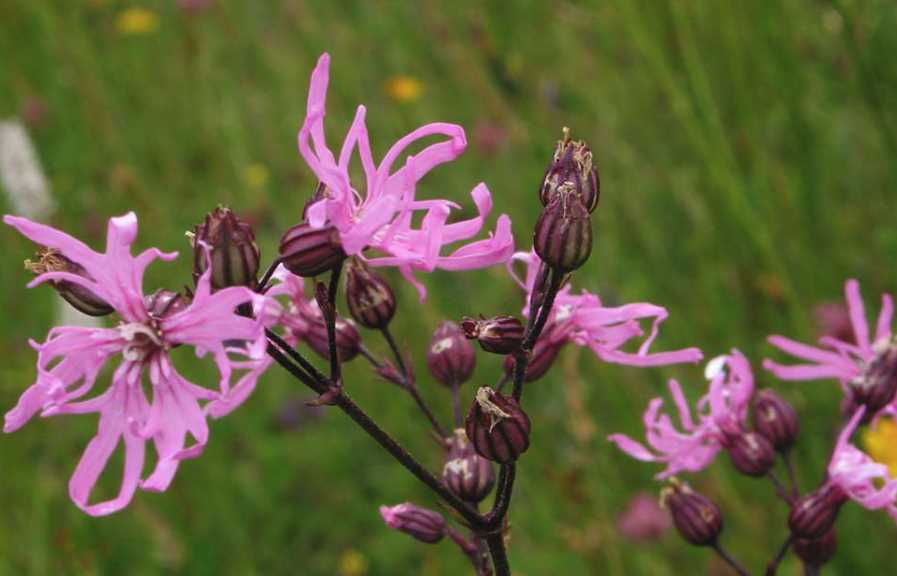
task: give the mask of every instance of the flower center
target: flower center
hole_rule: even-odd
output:
[[[156,351],[169,348],[162,338],[160,328],[156,320],[149,320],[148,323],[134,323],[122,324],[118,326],[119,333],[126,342],[122,352],[124,358],[129,361],[136,362],[143,360]]]

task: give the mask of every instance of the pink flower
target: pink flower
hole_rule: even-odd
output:
[[[604,307],[599,297],[584,290],[578,295],[572,294],[572,288],[568,285],[561,289],[557,297],[547,326],[541,337],[559,346],[568,341],[589,348],[603,361],[634,366],[655,366],[689,362],[697,363],[704,357],[698,348],[690,348],[668,352],[649,353],[649,349],[657,336],[660,325],[669,315],[665,308],[647,303],[636,303],[615,307]],[[522,312],[528,316],[530,299],[541,263],[535,252],[518,252],[513,255],[509,267],[510,272],[527,293],[527,304]],[[630,340],[645,336],[639,322],[645,319],[653,319],[649,334],[634,353],[620,350]],[[523,262],[527,265],[526,278],[520,279],[511,268],[515,261]]]
[[[769,336],[768,340],[772,345],[789,354],[810,363],[794,365],[783,365],[768,359],[764,360],[763,367],[782,380],[810,380],[832,378],[838,379],[845,388],[852,382],[863,380],[867,371],[877,358],[894,346],[891,327],[893,315],[893,301],[891,295],[882,294],[882,306],[877,322],[874,336],[871,340],[858,282],[851,279],[846,282],[845,293],[855,342],[849,342],[830,336],[824,336],[819,339],[820,347],[809,346],[778,335]]]
[[[622,434],[611,435],[607,438],[630,456],[641,461],[666,463],[666,468],[656,476],[660,480],[682,472],[697,472],[707,467],[724,447],[729,437],[741,433],[754,387],[753,378],[749,363],[739,351],[733,349],[731,355],[717,357],[706,364],[705,375],[710,380],[709,392],[697,402],[697,422],[693,419],[690,409],[677,380],[669,380],[669,389],[678,412],[681,431],[676,428],[667,414],[662,412],[663,400],[659,397],[651,400],[643,417],[648,447]]]
[[[447,123],[427,124],[404,136],[391,147],[378,165],[374,164],[365,123],[365,107],[360,105],[337,158],[327,145],[324,130],[325,104],[329,75],[329,56],[324,53],[311,76],[306,117],[298,136],[299,151],[318,179],[325,185],[323,197],[307,209],[308,224],[316,228],[332,225],[338,230],[345,254],[360,256],[368,248],[384,253],[382,257],[365,259],[372,266],[395,266],[417,288],[423,300],[426,290],[413,276],[414,270],[463,270],[481,268],[507,261],[513,251],[510,218],[504,215],[499,216],[494,234],[486,239],[468,243],[448,255],[442,255],[443,246],[469,240],[479,233],[492,208],[491,194],[485,184],[479,184],[470,192],[479,216],[447,225],[450,210],[459,206],[444,199],[416,200],[416,185],[432,168],[455,159],[463,152],[467,144],[463,128]],[[431,144],[416,154],[407,156],[401,169],[393,170],[393,165],[411,144],[431,136],[446,136],[446,140]],[[364,196],[351,184],[348,165],[356,148],[365,177]],[[415,212],[425,212],[417,229],[413,227]]]
[[[887,466],[874,460],[851,443],[850,439],[864,416],[865,407],[860,407],[840,434],[828,467],[828,478],[825,483],[830,486],[837,486],[851,499],[870,510],[885,509],[897,522],[897,479],[891,477]]]
[[[38,353],[36,382],[21,395],[16,407],[6,413],[4,432],[14,432],[38,413],[42,415],[99,413],[98,433],[89,443],[69,482],[70,498],[86,513],[97,516],[116,512],[128,504],[137,488],[161,492],[169,486],[181,460],[198,456],[208,440],[207,411],[214,414],[220,404],[234,403],[231,394],[242,390],[259,376],[258,366],[265,349],[262,322],[237,315],[235,308],[249,302],[259,311],[265,299],[246,288],[227,288],[211,294],[208,272],[199,279],[192,302],[183,309],[160,318],[149,314],[141,288],[144,271],[154,259],[172,260],[176,255],[149,248],[135,257],[130,252],[137,233],[137,217],[132,213],[109,220],[105,253],[99,253],[65,233],[20,217],[5,216],[3,221],[34,242],[54,250],[83,267],[85,276],[62,272],[46,272],[31,281],[29,288],[47,281],[63,280],[83,286],[110,304],[118,313],[122,322],[114,328],[54,327],[43,344],[31,343]],[[193,346],[199,356],[210,354],[221,373],[217,391],[190,383],[176,371],[168,351],[178,345]],[[124,444],[124,470],[119,495],[109,500],[90,505],[91,492],[118,444]],[[110,385],[96,396],[88,398],[105,363],[117,356],[121,356]],[[159,458],[152,473],[142,480],[146,440],[153,440]],[[249,370],[232,385],[236,370]],[[144,393],[144,376],[150,385],[151,399]],[[187,433],[194,441],[187,446]],[[246,360],[232,360],[234,354]]]
[[[639,493],[632,497],[627,504],[625,509],[617,519],[617,529],[627,539],[636,542],[642,542],[657,539],[671,527],[670,515],[660,507],[657,498],[645,493]]]

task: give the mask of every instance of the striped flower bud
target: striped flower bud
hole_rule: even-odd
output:
[[[578,198],[572,195],[554,197],[543,211],[536,224],[533,245],[538,256],[549,266],[562,273],[570,272],[579,268],[588,260],[592,249],[592,231],[589,213]]]
[[[799,426],[797,414],[792,406],[771,389],[763,389],[755,394],[752,400],[752,407],[751,416],[754,429],[769,441],[778,452],[785,452],[795,443],[799,430]]]
[[[600,194],[600,181],[597,169],[593,164],[593,154],[585,142],[571,140],[569,129],[564,128],[564,140],[559,141],[551,163],[545,173],[540,191],[540,198],[543,206],[547,206],[556,196],[571,195],[577,197],[589,213],[593,212],[598,203]]]
[[[189,303],[187,299],[177,292],[164,289],[160,289],[144,298],[144,303],[147,311],[151,317],[161,319],[182,311],[188,307]]]
[[[394,316],[396,309],[396,302],[394,294],[388,283],[359,260],[353,258],[348,266],[346,280],[346,292],[348,308],[353,319],[359,324],[370,329],[381,329],[386,327]]]
[[[501,463],[507,463],[515,460],[529,448],[530,420],[512,397],[505,396],[488,387],[481,387],[478,391],[465,423],[465,430],[476,451],[484,458]]]
[[[524,327],[520,320],[511,316],[496,316],[498,317],[475,319],[467,317],[463,318],[461,325],[464,334],[467,339],[476,339],[484,351],[500,354],[512,354],[519,350],[524,338]]]
[[[437,381],[446,386],[450,387],[463,384],[469,380],[474,370],[476,357],[473,347],[465,338],[461,328],[453,322],[445,321],[436,329],[431,339],[427,354],[427,364],[431,373]]]
[[[349,362],[359,354],[361,347],[361,336],[353,321],[337,316],[335,323],[335,338],[337,351],[340,362]],[[321,316],[309,320],[308,328],[303,337],[311,349],[325,359],[329,359],[329,345],[327,325]]]
[[[704,496],[696,492],[688,485],[672,479],[671,485],[663,489],[661,493],[661,505],[669,510],[675,526],[682,537],[693,545],[700,546],[714,545],[723,528],[723,520],[720,510],[714,503]]]
[[[206,216],[205,220],[194,228],[192,235],[193,251],[193,277],[195,282],[211,265],[210,281],[213,291],[231,286],[246,286],[255,289],[260,261],[260,252],[255,240],[255,235],[250,225],[236,216],[229,208],[219,207]]]
[[[835,528],[831,527],[822,537],[815,539],[807,539],[797,538],[794,542],[794,553],[802,560],[805,565],[818,569],[830,561],[837,550],[837,537]]]
[[[283,265],[291,272],[302,277],[314,277],[333,269],[345,259],[346,255],[342,248],[338,231],[332,226],[315,228],[304,222],[291,227],[281,238],[279,252]]]
[[[891,344],[875,356],[862,375],[850,382],[851,395],[854,406],[865,406],[866,421],[870,420],[884,407],[892,402],[897,392],[897,346]]]
[[[823,537],[833,526],[841,507],[849,499],[840,486],[827,483],[818,489],[802,497],[793,503],[791,509],[788,520],[791,531],[795,537],[805,539],[817,539]]]
[[[456,429],[443,468],[442,476],[444,484],[457,496],[466,502],[479,503],[491,492],[495,482],[495,474],[490,462],[477,454],[463,429]]]
[[[772,444],[764,436],[752,431],[743,431],[743,432],[727,436],[724,443],[733,465],[739,472],[748,476],[756,477],[765,476],[773,466],[775,461],[775,451]]]
[[[422,508],[407,502],[392,507],[382,506],[379,509],[381,516],[388,527],[401,531],[424,543],[434,544],[438,542],[444,537],[447,528],[445,519],[442,515],[434,511]]]
[[[65,280],[53,280],[48,282],[59,294],[65,300],[76,309],[87,315],[96,317],[108,315],[115,311],[113,307],[89,289],[84,287],[79,284]],[[37,262],[25,260],[25,268],[36,275],[52,272],[64,272],[85,278],[89,280],[94,280],[81,265],[71,260],[55,250],[47,249],[39,253],[40,258]]]

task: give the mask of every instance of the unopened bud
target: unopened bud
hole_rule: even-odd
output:
[[[797,538],[794,542],[794,552],[801,559],[805,565],[816,568],[819,568],[828,563],[837,551],[837,537],[835,528],[831,527],[822,537],[815,539],[807,539]]]
[[[457,429],[451,443],[443,469],[442,476],[444,484],[457,496],[466,502],[479,503],[490,493],[494,485],[495,479],[494,471],[490,462],[477,454],[463,429]]]
[[[466,340],[460,327],[453,322],[445,321],[435,331],[430,342],[427,354],[427,363],[431,373],[437,381],[448,387],[462,384],[469,380],[475,367],[475,352],[471,344]]]
[[[524,338],[525,328],[518,318],[510,316],[498,316],[498,317],[475,319],[467,317],[463,318],[461,325],[466,338],[477,340],[484,351],[500,354],[511,354],[519,350]]]
[[[595,209],[599,200],[600,192],[600,182],[597,168],[593,164],[593,154],[585,142],[571,140],[569,130],[564,128],[564,140],[559,141],[551,163],[546,171],[540,191],[540,198],[543,206],[547,206],[554,198],[564,195],[574,195],[590,213]]]
[[[744,432],[726,437],[725,445],[733,465],[740,473],[753,477],[760,477],[768,473],[775,463],[775,451],[772,444],[763,436],[753,431],[744,431]]]
[[[850,382],[853,403],[855,407],[866,406],[865,421],[870,420],[883,408],[892,402],[897,392],[897,345],[889,343],[885,349],[879,352],[868,366],[862,375]]]
[[[422,508],[408,502],[391,507],[381,506],[379,510],[380,514],[387,526],[405,533],[424,543],[435,544],[443,538],[446,532],[446,521],[442,515],[434,511]]]
[[[260,261],[260,252],[255,240],[255,235],[250,225],[236,216],[229,208],[219,207],[206,216],[205,221],[196,226],[192,234],[193,252],[193,276],[195,281],[211,266],[210,282],[212,288],[216,290],[231,286],[246,286],[255,289]]]
[[[346,255],[342,248],[338,231],[333,226],[327,226],[320,228],[315,228],[304,222],[290,228],[281,238],[279,252],[283,265],[291,272],[301,277],[314,277],[334,269],[345,259]]]
[[[563,346],[563,342],[554,342],[549,336],[549,328],[546,328],[536,342],[530,354],[524,379],[524,382],[532,382],[541,378],[549,369],[553,364],[560,351]],[[503,371],[509,377],[513,376],[517,360],[512,354],[505,357],[503,365]]]
[[[337,316],[335,323],[335,343],[340,362],[349,362],[357,356],[361,349],[361,337],[357,328],[352,320]],[[310,320],[308,329],[304,334],[304,338],[309,346],[324,359],[329,359],[329,344],[327,326],[323,318],[317,317]]]
[[[507,397],[487,387],[482,387],[478,391],[465,423],[465,430],[476,451],[484,458],[501,463],[507,463],[515,460],[529,448],[530,420],[512,397]]]
[[[387,326],[393,317],[396,310],[396,302],[394,294],[388,283],[361,261],[353,259],[347,268],[346,287],[347,304],[353,319],[359,324],[370,329],[381,329]]]
[[[794,537],[813,540],[823,537],[833,526],[841,507],[848,499],[841,486],[827,483],[815,491],[804,496],[793,503],[791,509],[788,520],[791,531]]]
[[[661,505],[669,510],[675,526],[682,537],[693,545],[700,546],[707,546],[715,543],[723,528],[723,520],[720,510],[714,503],[704,496],[696,492],[688,485],[673,479],[670,486],[663,489],[661,493]]]
[[[187,299],[177,292],[164,289],[160,289],[144,298],[144,304],[149,315],[154,318],[161,319],[180,312],[187,308],[190,305]]]
[[[798,417],[793,407],[779,395],[770,389],[763,389],[753,396],[751,416],[754,429],[769,441],[778,452],[785,452],[795,443],[799,430]]]
[[[592,233],[590,215],[577,196],[555,196],[541,214],[536,224],[533,245],[537,254],[545,263],[561,273],[571,272],[584,264],[589,258],[592,248]]]
[[[113,307],[89,289],[79,284],[65,280],[53,280],[49,282],[62,298],[79,311],[90,316],[105,316],[115,311]],[[24,264],[27,269],[36,275],[52,272],[64,272],[95,281],[81,265],[64,256],[56,250],[47,249],[39,253],[40,259],[36,262],[28,260]]]

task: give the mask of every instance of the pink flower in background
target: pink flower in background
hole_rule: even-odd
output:
[[[638,493],[629,500],[624,511],[620,515],[617,520],[617,530],[626,538],[635,542],[643,542],[657,539],[671,527],[670,514],[661,508],[656,497],[646,493]]]
[[[823,302],[816,305],[813,309],[813,314],[817,337],[829,336],[851,344],[855,343],[854,338],[854,334],[849,311],[846,305],[840,302]]]
[[[850,279],[845,284],[845,294],[855,341],[850,342],[830,336],[824,336],[819,339],[819,347],[809,346],[779,335],[770,336],[768,340],[772,345],[793,356],[810,363],[793,365],[783,365],[768,359],[764,360],[763,367],[782,380],[809,380],[833,378],[839,380],[844,388],[853,381],[861,380],[877,358],[893,346],[891,324],[893,316],[893,300],[889,294],[883,294],[881,310],[877,320],[875,332],[871,339],[858,281]]]
[[[665,308],[647,303],[637,303],[614,307],[604,307],[598,296],[585,291],[578,294],[572,294],[572,289],[568,284],[559,292],[545,331],[542,337],[559,346],[568,341],[589,348],[603,361],[634,366],[656,366],[699,361],[704,357],[698,348],[690,348],[667,352],[649,353],[649,349],[657,336],[660,325],[669,315]],[[509,265],[509,270],[516,280],[527,291],[527,304],[524,309],[523,314],[528,316],[530,299],[541,263],[535,252],[519,252],[514,254]],[[639,322],[646,319],[653,319],[649,334],[634,353],[620,350],[628,341],[645,336]],[[524,262],[527,267],[525,278],[519,278],[511,268],[515,261]]]
[[[661,411],[664,399],[658,397],[651,400],[643,417],[648,447],[623,434],[613,434],[607,438],[630,456],[641,461],[666,463],[666,468],[656,476],[660,480],[682,472],[697,472],[707,467],[724,447],[727,437],[742,432],[754,386],[753,377],[748,360],[738,351],[733,349],[730,355],[717,357],[706,364],[705,375],[710,381],[709,392],[697,402],[697,422],[694,418],[677,380],[670,380],[668,386],[678,412],[680,429],[676,428],[669,415]]]
[[[230,393],[258,377],[258,360],[264,356],[265,345],[262,322],[237,315],[236,307],[250,302],[258,312],[266,300],[243,287],[226,288],[211,294],[208,273],[200,276],[192,302],[161,317],[153,315],[145,303],[142,287],[143,272],[154,259],[172,260],[176,255],[149,248],[135,257],[130,252],[137,233],[137,217],[130,213],[108,221],[106,253],[99,253],[65,233],[20,217],[5,216],[3,221],[34,242],[55,251],[84,268],[84,275],[55,271],[45,272],[32,281],[29,288],[48,281],[64,281],[84,287],[114,308],[122,322],[113,328],[54,327],[43,344],[31,343],[38,353],[36,382],[21,395],[17,406],[6,414],[4,432],[14,432],[39,412],[41,416],[96,413],[100,416],[97,434],[89,443],[69,482],[70,497],[83,511],[96,516],[111,514],[127,505],[138,487],[154,491],[166,490],[182,460],[200,455],[209,437],[204,408],[212,413],[218,404],[232,402]],[[210,354],[221,373],[217,391],[190,383],[175,370],[168,351],[177,345],[191,345],[199,356]],[[90,505],[91,491],[118,444],[124,443],[124,468],[120,490],[116,498]],[[88,398],[105,363],[117,356],[121,356],[110,385],[98,395]],[[146,441],[153,440],[159,458],[148,478],[142,479]],[[234,371],[248,369],[233,388]],[[142,385],[146,376],[153,396],[148,398]],[[194,439],[186,446],[187,433]],[[244,359],[232,360],[232,354]]]
[[[877,462],[852,444],[850,439],[864,415],[865,407],[859,407],[839,436],[828,469],[826,485],[839,487],[848,498],[871,510],[884,509],[897,521],[897,480],[891,476],[887,465]]]
[[[365,259],[372,266],[397,266],[404,277],[416,286],[423,300],[426,289],[412,276],[415,270],[431,271],[435,269],[458,270],[482,268],[507,261],[514,249],[509,216],[500,215],[494,232],[486,239],[467,243],[446,256],[441,253],[444,246],[469,240],[479,234],[492,208],[491,194],[485,184],[479,184],[470,192],[479,216],[451,224],[447,223],[451,209],[459,206],[445,199],[422,200],[416,199],[416,184],[434,167],[457,158],[466,148],[467,143],[463,128],[447,123],[427,124],[404,136],[391,147],[378,165],[374,163],[365,123],[365,107],[360,105],[337,158],[326,144],[324,128],[325,105],[329,76],[329,55],[323,54],[311,76],[306,117],[298,136],[299,150],[318,180],[324,184],[323,196],[307,208],[309,225],[318,228],[330,225],[338,230],[343,250],[349,256],[362,254],[368,248],[381,252],[385,256]],[[356,148],[365,178],[364,196],[351,184],[348,165]],[[416,154],[406,156],[404,165],[393,171],[393,166],[413,143],[432,136],[442,136],[448,138],[429,145]],[[414,227],[413,220],[416,212],[424,212],[418,229]]]

